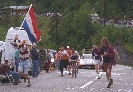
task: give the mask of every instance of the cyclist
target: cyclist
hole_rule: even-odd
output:
[[[67,68],[67,61],[69,57],[67,52],[64,48],[63,45],[60,49],[60,50],[57,55],[56,58],[57,61],[59,57],[60,62],[60,66],[61,76],[65,76],[63,74],[63,68]]]
[[[77,62],[79,58],[77,53],[74,48],[72,48],[72,52],[70,57],[70,61],[72,65],[72,71],[74,69],[74,65],[79,64]],[[75,61],[74,62],[74,60],[75,60]],[[72,76],[73,76],[73,75],[72,74]]]

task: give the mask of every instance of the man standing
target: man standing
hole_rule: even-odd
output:
[[[33,43],[32,45],[32,49],[30,51],[32,62],[32,77],[35,77],[33,78],[38,77],[39,73],[39,55],[36,48],[37,47],[36,43]]]
[[[18,67],[20,59],[19,54],[19,49],[16,49],[15,51],[15,55],[14,56],[15,60],[16,72],[18,72]]]
[[[30,60],[29,62],[29,53],[28,48],[26,44],[26,40],[19,41],[21,40],[18,39],[18,35],[16,35],[14,42],[14,47],[18,48],[20,52],[19,51],[20,58],[20,62],[18,68],[18,73],[22,76],[28,80],[28,84],[27,87],[30,87],[31,85],[30,78],[28,74],[29,68],[30,67],[29,64]]]
[[[101,55],[95,52],[95,49],[99,50],[97,49],[100,49],[96,46],[98,45],[94,45],[93,47],[94,49],[92,51],[92,55],[94,58],[95,69],[98,76],[98,79],[100,79],[99,70],[101,68],[102,62],[100,59],[101,59]]]

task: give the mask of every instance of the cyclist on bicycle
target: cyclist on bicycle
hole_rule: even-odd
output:
[[[77,60],[79,58],[77,53],[74,48],[72,48],[72,52],[70,58],[72,60]]]
[[[74,50],[76,49],[72,48],[72,52],[70,58],[70,62],[72,65],[72,72],[76,64],[76,66],[79,64],[77,62],[79,58],[78,53]],[[76,67],[76,68],[77,68],[78,67]],[[73,77],[73,74],[72,75]]]

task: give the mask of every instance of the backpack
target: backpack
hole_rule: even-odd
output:
[[[68,56],[65,54],[62,53],[64,52],[59,52],[60,56],[59,54],[60,57],[60,60],[68,60]]]
[[[106,63],[110,62],[110,58],[107,56],[103,56],[103,62]],[[104,54],[104,52],[108,52],[108,47],[104,47],[103,45],[102,50],[102,54]]]

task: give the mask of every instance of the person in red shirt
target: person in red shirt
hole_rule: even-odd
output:
[[[109,43],[109,41],[107,37],[103,37],[101,40],[101,45],[102,45],[100,49],[99,50],[95,49],[94,48],[95,52],[95,53],[100,54],[102,55],[103,59],[103,64],[105,67],[104,68],[104,72],[106,72],[106,76],[109,81],[108,86],[107,84],[107,88],[111,88],[109,87],[113,84],[113,80],[111,76],[112,65],[115,65],[116,63],[114,57],[115,59],[115,53],[114,49]]]
[[[14,40],[14,48],[20,49],[19,50],[20,60],[18,68],[18,73],[22,76],[28,80],[28,84],[27,87],[30,87],[31,85],[30,78],[28,74],[29,68],[30,68],[29,64],[30,60],[29,61],[30,54],[29,53],[28,46],[26,44],[26,40],[19,41],[21,40],[18,39],[18,35],[16,33],[16,36]]]

